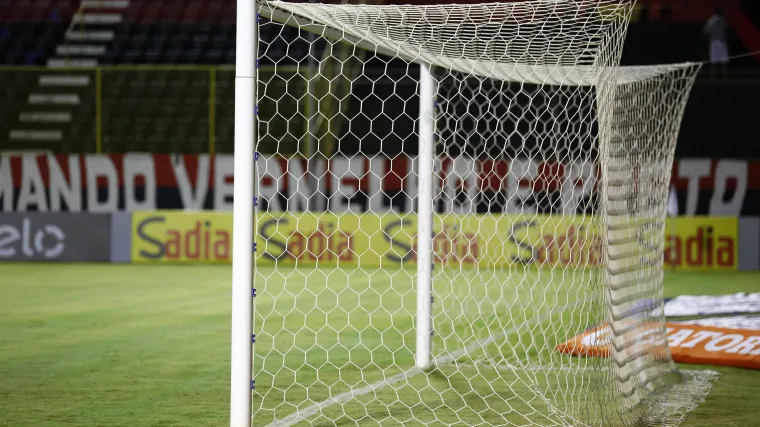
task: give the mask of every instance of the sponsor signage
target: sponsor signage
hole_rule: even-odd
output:
[[[522,264],[552,267],[557,265],[596,266],[602,262],[602,244],[590,217],[559,217],[508,215],[452,215],[436,217],[433,239],[434,264],[442,265],[485,266]],[[367,267],[399,266],[417,262],[416,245],[417,218],[413,214],[370,214],[285,213],[281,214],[260,214],[257,219],[257,262],[262,265],[275,263],[335,265],[361,265]],[[232,242],[232,214],[219,212],[195,213],[161,211],[157,212],[135,212],[132,216],[132,258],[134,262],[230,262]]]
[[[681,363],[729,366],[753,369],[760,369],[760,331],[752,329],[740,329],[712,326],[704,324],[677,322],[667,322],[664,329],[648,329],[643,327],[636,331],[630,332],[630,339],[647,346],[660,339],[665,335],[673,360]],[[607,325],[592,329],[556,346],[556,350],[565,354],[590,357],[608,357],[610,353],[611,330]]]
[[[679,204],[679,211],[680,215],[742,216],[760,215],[760,161],[737,160],[727,159],[683,159],[675,161],[672,177],[672,185],[677,189]]]
[[[666,267],[684,270],[716,270],[733,271],[738,270],[738,218],[732,217],[679,217],[667,219],[664,254]]]
[[[84,214],[2,213],[0,217],[0,261],[109,261],[110,247],[110,214]]]
[[[596,219],[590,216],[502,215],[464,215],[451,214],[435,216],[433,241],[434,263],[441,265],[490,266],[523,265],[552,266],[599,266],[603,261],[603,244]],[[257,218],[257,258],[259,263],[309,263],[371,266],[375,267],[400,265],[417,262],[416,245],[417,219],[415,214],[331,213],[308,212],[304,213],[276,213],[259,214]],[[138,262],[162,261],[185,262],[231,262],[232,214],[225,212],[140,211],[132,214],[132,260]],[[677,218],[670,220],[668,228],[677,231],[667,236],[665,263],[674,268],[688,270],[737,270],[736,218]]]
[[[104,155],[26,155],[0,155],[0,212],[48,211],[99,212],[180,209],[228,211],[232,209],[233,159],[231,155],[116,154]],[[311,160],[262,156],[259,159],[261,204],[270,212],[330,211],[334,213],[351,212],[411,212],[417,192],[417,179],[413,159],[405,157],[337,157]],[[560,163],[528,159],[494,160],[459,157],[438,159],[436,192],[441,195],[435,207],[440,212],[542,213],[546,208],[566,215],[588,211],[593,204],[591,196],[599,174],[592,162]],[[674,164],[672,185],[676,189],[680,214],[724,216],[760,215],[760,161],[720,159],[681,159]],[[543,200],[546,192],[554,193],[554,207],[538,206],[535,200]]]
[[[230,262],[232,247],[232,215],[228,213],[185,213],[170,211],[158,212],[136,212],[132,214],[132,261],[137,262]]]

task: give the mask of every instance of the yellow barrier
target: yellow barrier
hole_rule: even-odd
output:
[[[599,265],[602,261],[603,242],[598,233],[599,228],[593,217],[564,217],[505,215],[448,215],[436,218],[434,225],[434,262],[439,265],[476,266],[538,265],[548,267],[560,265],[581,267]],[[287,264],[331,266],[397,267],[416,264],[415,244],[417,223],[415,214],[374,214],[284,213],[280,214],[260,214],[257,218],[257,261],[260,265]],[[137,263],[150,262],[197,262],[228,263],[231,259],[232,237],[232,215],[227,212],[201,212],[159,211],[133,213],[132,260]],[[683,270],[737,270],[737,240],[738,220],[734,218],[677,218],[668,220],[665,243],[665,266]]]
[[[133,212],[132,217],[132,262],[229,262],[231,258],[232,242],[232,215],[228,213],[185,213],[177,211],[160,211],[156,212]]]
[[[738,217],[679,217],[669,219],[666,228],[665,251],[665,267],[688,271],[705,270],[713,270],[734,271],[738,270]]]
[[[417,222],[415,215],[302,213],[298,214],[260,214],[257,220],[257,260],[262,265],[275,263],[332,266],[397,267],[416,263],[415,245]],[[555,265],[592,266],[601,263],[601,240],[593,231],[592,218],[533,217],[514,215],[450,215],[436,218],[433,249],[436,264],[462,266]],[[132,258],[134,262],[229,262],[231,257],[232,217],[230,213],[188,213],[165,210],[165,212],[133,212]]]

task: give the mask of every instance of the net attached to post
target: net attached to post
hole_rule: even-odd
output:
[[[679,128],[690,90],[700,68],[699,64],[671,65],[621,68],[612,108],[613,113],[611,138],[607,144],[602,141],[602,170],[604,174],[601,211],[606,235],[607,275],[605,282],[609,336],[603,340],[610,348],[610,372],[612,391],[608,400],[626,425],[678,425],[706,396],[717,373],[710,371],[677,371],[670,357],[665,326],[663,291],[663,263],[665,224],[670,176]]]
[[[632,1],[546,1],[436,6],[350,6],[261,1],[258,86],[260,173],[254,333],[254,423],[258,425],[636,425],[677,425],[708,391],[710,375],[681,375],[670,359],[664,327],[662,281],[664,223],[671,164],[681,117],[698,65],[688,64],[651,67],[618,67]],[[415,340],[418,336],[416,276],[417,244],[419,238],[432,238],[432,370],[415,367]],[[588,329],[606,325],[609,357],[576,357],[557,352],[556,346]],[[420,122],[434,120],[435,154],[433,176],[420,176]],[[431,64],[436,93],[433,117],[420,117],[420,63]],[[433,205],[433,236],[417,236],[417,203]],[[424,179],[434,179],[433,198],[420,201],[417,185]]]

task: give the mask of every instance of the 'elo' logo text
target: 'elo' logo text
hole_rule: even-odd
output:
[[[46,224],[36,229],[33,227],[30,219],[26,218],[22,221],[21,229],[10,224],[0,224],[0,258],[9,258],[20,256],[28,258],[38,256],[47,259],[54,259],[61,255],[65,247],[65,234],[58,226],[51,224]]]

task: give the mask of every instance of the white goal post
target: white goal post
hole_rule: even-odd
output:
[[[678,425],[705,395],[705,376],[680,372],[670,359],[664,324],[662,284],[665,220],[671,169],[679,126],[699,64],[620,67],[619,61],[633,0],[540,0],[470,5],[408,6],[348,5],[238,0],[235,108],[235,165],[232,292],[231,427],[255,425]],[[608,326],[609,357],[576,357],[556,352],[556,346],[589,328]]]

